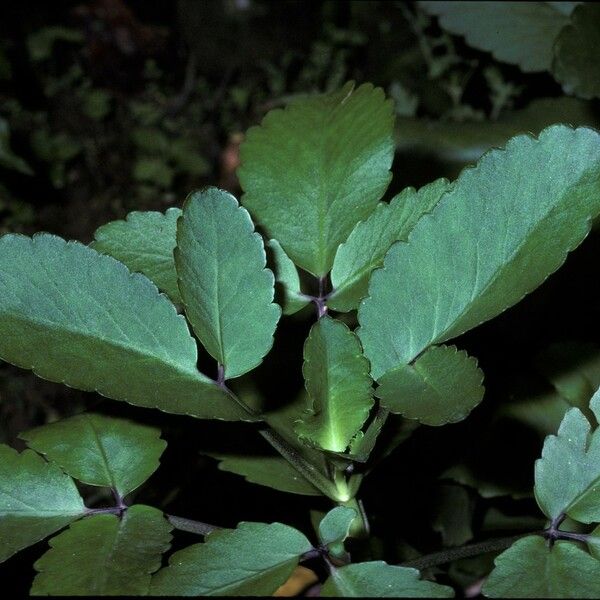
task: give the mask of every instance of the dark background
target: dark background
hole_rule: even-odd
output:
[[[524,74],[466,46],[460,38],[450,37],[410,2],[368,2],[224,0],[164,2],[113,0],[42,2],[6,0],[0,8],[0,116],[11,136],[1,143],[0,164],[0,232],[44,230],[89,243],[97,226],[135,210],[160,210],[179,205],[190,191],[211,183],[240,194],[235,172],[242,133],[272,109],[300,95],[334,90],[350,79],[381,85],[396,103],[398,147],[393,182],[385,200],[407,185],[419,186],[443,175],[454,179],[467,160],[475,160],[483,148],[468,133],[478,127],[486,145],[499,145],[514,132],[514,124],[501,131],[488,125],[508,122],[541,97],[562,102],[562,91],[549,74]],[[467,421],[442,428],[421,428],[366,480],[361,494],[372,522],[374,556],[395,562],[442,547],[443,538],[433,522],[439,507],[441,474],[457,463],[469,462],[479,481],[491,480],[504,487],[501,495],[484,499],[481,485],[463,488],[475,539],[485,538],[485,517],[493,507],[523,522],[540,517],[531,495],[533,463],[541,448],[541,437],[521,423],[501,418],[499,408],[515,396],[545,394],[551,386],[535,367],[535,358],[551,344],[571,340],[595,344],[599,338],[598,235],[594,232],[568,259],[565,267],[519,305],[455,342],[478,358],[486,377],[486,398]],[[0,365],[0,440],[20,448],[19,431],[88,409],[160,426],[169,445],[159,470],[135,495],[135,501],[156,505],[170,513],[230,527],[241,520],[280,521],[311,531],[310,510],[328,510],[327,500],[291,495],[247,483],[240,477],[217,470],[217,462],[200,454],[202,450],[235,447],[247,451],[268,452],[251,426],[198,421],[133,407],[45,382],[9,365]],[[273,351],[250,378],[267,399],[292,400],[302,388],[301,348],[314,317],[309,310],[281,322]],[[26,594],[34,573],[32,564],[47,546],[44,541],[7,561],[0,569],[5,594]],[[443,572],[439,581],[468,586],[470,575]],[[579,108],[594,125],[597,105],[586,103]],[[87,502],[110,502],[95,490],[85,489]],[[425,122],[441,124],[438,140],[422,128]],[[196,541],[192,536],[177,534],[176,546]]]

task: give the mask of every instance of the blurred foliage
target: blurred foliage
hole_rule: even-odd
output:
[[[395,186],[420,185],[442,176],[454,178],[465,165],[519,132],[537,132],[553,121],[600,126],[599,102],[566,95],[550,72],[527,73],[467,44],[463,38],[446,30],[416,2],[385,1],[223,0],[216,2],[181,0],[175,3],[150,3],[134,0],[27,1],[2,5],[0,20],[0,232],[47,230],[88,243],[97,226],[136,210],[161,210],[181,203],[190,191],[210,183],[239,193],[235,172],[242,133],[272,109],[303,95],[335,89],[349,79],[383,86],[393,100],[397,117]],[[466,422],[439,430],[420,426],[401,447],[402,459],[371,474],[364,498],[373,528],[370,552],[391,561],[407,560],[423,553],[495,533],[514,532],[530,526],[537,513],[526,491],[531,490],[533,460],[539,455],[542,437],[554,429],[568,406],[586,404],[592,388],[598,385],[600,287],[589,278],[598,250],[597,233],[572,256],[563,270],[523,303],[459,341],[481,360],[488,390],[485,401]],[[220,424],[184,423],[181,419],[120,407],[107,409],[158,424],[173,435],[164,460],[170,465],[141,496],[170,510],[227,525],[240,520],[308,520],[306,508],[327,510],[318,500],[280,496],[216,468],[215,461],[200,454],[222,435]],[[103,402],[101,398],[63,389],[3,364],[0,368],[0,440],[14,442],[17,432]],[[293,345],[276,347],[256,375],[261,394],[276,396],[278,380],[284,376],[287,389],[302,387],[301,373],[288,371],[289,357],[297,359],[307,332],[303,313],[286,320],[281,338],[298,340]],[[445,569],[445,577],[469,590],[489,568],[490,555],[457,562]],[[197,502],[197,470],[202,470],[203,485],[233,489],[230,499]],[[266,452],[252,431],[241,428],[233,437],[244,455]],[[179,464],[177,451],[183,447],[197,451],[197,465]],[[393,492],[384,499],[379,489],[396,490],[399,482],[412,493]],[[547,321],[558,324],[548,333]]]

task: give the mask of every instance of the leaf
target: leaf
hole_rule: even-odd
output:
[[[296,313],[307,305],[310,301],[301,293],[300,279],[295,265],[287,255],[277,240],[270,240],[267,244],[267,249],[271,259],[269,262],[273,264],[272,269],[275,276],[275,290],[276,299],[282,308],[283,314],[288,315]]]
[[[240,206],[232,195],[216,188],[208,188],[204,191],[194,193],[186,200],[178,227],[175,257],[180,289],[187,315],[196,334],[210,354],[223,366],[226,379],[237,377],[257,367],[273,345],[273,335],[281,313],[279,306],[273,303],[274,291],[274,275],[266,266],[266,257],[262,238],[256,233],[248,212]]]
[[[600,594],[600,562],[570,542],[557,541],[550,549],[542,536],[529,536],[519,540],[496,558],[494,569],[483,586],[483,594],[488,597],[501,598],[598,598]]]
[[[89,485],[110,487],[123,497],[141,485],[159,467],[159,459],[167,444],[160,437],[160,430],[123,419],[118,419],[97,414],[84,413],[64,420],[30,430],[20,436],[35,451],[46,456],[50,461],[58,463],[67,474]]]
[[[564,92],[588,99],[600,97],[600,74],[597,67],[598,56],[600,56],[600,7],[594,3],[586,2],[577,6],[572,14],[568,25],[563,28],[558,36],[554,45],[554,61],[552,67],[553,76],[562,84]]]
[[[441,484],[435,491],[433,505],[432,528],[441,534],[444,546],[461,546],[473,538],[473,524],[475,504],[472,496],[465,487],[451,484]]]
[[[348,537],[352,523],[357,516],[356,510],[345,506],[337,506],[326,514],[319,524],[319,538],[322,544],[326,546],[342,542]]]
[[[497,120],[475,121],[450,121],[402,118],[396,120],[395,137],[397,151],[413,154],[417,152],[436,156],[444,160],[465,163],[478,160],[483,153],[494,147],[504,146],[512,136],[527,132],[537,135],[545,128],[557,122],[569,124],[573,126],[588,125],[597,128],[600,124],[597,113],[592,103],[569,97],[533,99],[524,109],[504,111]]]
[[[360,300],[367,294],[368,281],[373,270],[382,265],[385,254],[393,242],[400,240],[406,242],[411,231],[422,216],[432,210],[443,194],[450,186],[446,179],[438,179],[417,191],[410,186],[394,197],[390,203],[380,203],[367,219],[358,223],[346,241],[340,245],[335,256],[331,277],[334,291],[327,300],[328,307],[334,310],[345,312],[357,308]]]
[[[10,129],[8,123],[4,118],[0,117],[0,167],[16,171],[25,175],[33,175],[34,172],[24,159],[14,153],[10,147]]]
[[[591,129],[557,125],[545,129],[537,139],[527,136],[518,136],[509,141],[505,149],[489,151],[473,168],[466,169],[429,215],[424,216],[415,227],[407,243],[396,242],[388,251],[382,268],[373,273],[369,287],[369,296],[362,301],[358,314],[360,325],[359,333],[366,357],[371,361],[373,379],[398,366],[409,364],[427,347],[453,338],[502,312],[538,286],[563,263],[568,252],[580,244],[590,230],[591,218],[600,213],[600,135]]]
[[[95,240],[91,245],[96,251],[112,256],[123,263],[132,271],[143,273],[162,291],[166,293],[175,304],[182,304],[177,282],[177,275],[174,262],[173,251],[176,245],[176,232],[177,220],[181,214],[181,210],[177,208],[170,208],[164,213],[151,211],[145,212],[130,212],[124,220],[114,221],[100,227],[94,234]]]
[[[136,505],[126,510],[120,520],[116,515],[105,514],[90,516],[75,523],[64,532],[50,540],[50,549],[33,565],[38,572],[31,587],[31,595],[78,595],[83,596],[106,595],[147,595],[152,573],[160,568],[162,555],[170,546],[172,528],[161,512],[148,506]]]
[[[477,366],[476,360],[454,346],[433,346],[428,349],[411,365],[401,365],[382,376],[379,381],[379,385],[375,393],[382,400],[382,405],[391,411],[424,424],[437,426],[459,421],[465,418],[474,407],[478,405],[484,396],[483,374]]]
[[[525,72],[534,72],[551,70],[553,44],[560,31],[568,23],[568,14],[554,8],[551,2],[517,2],[505,1],[477,2],[455,1],[421,1],[417,4],[430,14],[438,16],[442,27],[452,33],[463,36],[468,44],[480,50],[489,51],[497,60],[517,65]]]
[[[419,579],[419,572],[415,569],[389,565],[382,561],[367,562],[351,564],[334,570],[321,589],[321,597],[362,597],[447,598],[454,597],[454,591],[449,587]]]
[[[313,326],[305,343],[303,371],[306,386],[309,396],[310,414],[302,417],[295,427],[296,433],[301,437],[323,449],[343,453],[366,420],[373,404],[373,397],[368,361],[363,357],[358,339],[345,324],[324,316]]]
[[[591,554],[598,560],[600,560],[600,526],[597,526],[592,532],[588,534],[587,539],[587,545]]]
[[[0,238],[0,357],[14,365],[33,370],[39,377],[87,391],[96,391],[107,397],[174,413],[229,420],[252,419],[220,387],[197,370],[197,348],[183,317],[179,316],[170,301],[143,275],[132,273],[121,263],[77,242],[67,242],[50,234],[37,234],[33,238],[17,235],[6,235]]]
[[[600,522],[600,429],[596,429],[590,436],[590,424],[581,411],[572,407],[565,415],[556,436],[548,436],[544,443],[541,458],[535,462],[535,497],[542,511],[552,520],[556,520],[564,513],[576,520],[583,523]],[[596,392],[591,402],[591,407],[597,419],[600,415],[600,392]]]
[[[248,482],[270,487],[280,491],[311,496],[322,496],[321,492],[310,483],[281,456],[243,456],[219,455],[212,453],[210,455],[220,460],[219,465],[220,470],[243,476]]]
[[[330,270],[338,245],[346,239],[356,223],[370,214],[385,191],[391,179],[390,169],[394,155],[392,102],[385,99],[383,91],[366,83],[354,89],[354,83],[348,83],[340,90],[331,94],[312,97],[292,103],[283,110],[273,110],[265,117],[260,126],[249,129],[240,150],[241,165],[238,174],[244,193],[242,202],[273,239],[277,240],[295,264],[318,277],[326,275]]]
[[[171,555],[168,567],[164,568],[155,575],[150,590],[151,595],[170,595],[217,596],[222,595],[241,596],[245,595],[260,596],[270,595],[287,580],[297,565],[300,556],[312,548],[310,542],[297,530],[282,524],[240,523],[236,530],[217,530],[208,536],[205,543],[192,545]]]
[[[26,450],[20,454],[6,445],[0,445],[0,561],[4,561],[18,551],[39,541],[84,515],[86,509],[73,480],[59,469],[57,465],[45,462],[41,457],[30,450]]]

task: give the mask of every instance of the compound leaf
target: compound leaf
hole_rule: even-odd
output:
[[[382,561],[367,562],[351,564],[334,570],[323,586],[321,592],[321,597],[362,597],[447,598],[454,597],[454,591],[449,587],[419,579],[419,573],[416,569],[389,565]]]
[[[310,414],[304,415],[296,425],[295,431],[300,437],[321,448],[335,452],[344,452],[367,418],[373,403],[373,392],[369,375],[369,364],[362,354],[360,342],[353,332],[343,323],[324,316],[313,326],[305,343],[303,372],[309,397]]]
[[[500,61],[517,65],[525,72],[533,72],[550,70],[552,61],[553,43],[560,31],[568,22],[568,14],[553,7],[553,2],[525,2],[503,1],[478,2],[458,1],[422,1],[418,4],[428,13],[439,17],[440,25],[449,32],[463,36],[468,44],[480,50],[491,52]],[[576,3],[560,3],[564,5],[572,4],[571,11]]]
[[[159,467],[159,459],[166,446],[166,442],[160,438],[160,430],[126,420],[86,413],[30,430],[20,436],[33,449],[59,465],[69,475],[89,485],[104,486],[115,489],[122,498],[143,483]]]
[[[108,223],[97,229],[94,235],[95,240],[91,245],[96,251],[112,256],[126,265],[131,271],[143,273],[162,291],[166,293],[175,304],[182,304],[177,282],[177,275],[174,262],[173,251],[176,245],[176,234],[177,220],[181,214],[181,210],[177,208],[170,208],[164,213],[152,211],[143,212],[137,211],[129,213],[125,220],[119,220]]]
[[[280,491],[311,496],[319,496],[323,494],[309,482],[286,460],[279,456],[254,456],[242,455],[236,456],[212,453],[209,455],[220,460],[218,469],[245,477],[244,478],[249,482],[273,488]]]
[[[357,516],[356,510],[345,506],[338,506],[327,513],[320,522],[318,528],[320,541],[324,545],[336,544],[343,541],[348,537],[352,523]]]
[[[58,466],[47,462],[31,450],[26,450],[20,454],[6,445],[0,445],[0,561],[4,561],[18,551],[41,540],[84,515],[86,508],[72,479],[60,470]]]
[[[240,376],[258,365],[271,348],[275,329],[281,313],[280,307],[274,303],[274,275],[266,266],[266,256],[262,238],[256,233],[248,212],[240,206],[232,195],[215,187],[190,195],[185,203],[182,216],[178,223],[175,259],[181,293],[187,316],[196,334],[210,354],[223,366],[226,379]]]
[[[585,523],[600,522],[600,428],[590,434],[590,423],[578,408],[573,408],[566,412],[556,436],[552,435],[546,438],[540,459],[535,462],[535,496],[542,511],[551,519],[556,520],[564,513],[576,520]],[[596,392],[590,404],[597,420],[600,416],[600,392]]]
[[[33,565],[38,572],[31,589],[31,595],[78,595],[83,596],[106,595],[147,595],[152,573],[160,568],[162,554],[169,548],[172,528],[159,510],[143,505],[134,505],[126,510],[120,520],[116,515],[104,514],[91,516],[74,523],[69,529],[50,540],[50,549]]]
[[[154,576],[150,591],[151,595],[236,596],[250,595],[257,596],[267,596],[272,594],[285,582],[299,562],[299,557],[313,548],[305,536],[293,528],[279,523],[268,524],[243,522],[234,530],[217,530],[208,536],[205,543],[193,545],[177,552],[170,558],[169,565]]]
[[[357,308],[360,300],[367,294],[368,282],[372,271],[383,263],[383,258],[394,241],[407,241],[408,236],[420,218],[425,214],[430,212],[450,185],[446,179],[439,179],[417,190],[409,187],[393,198],[390,203],[380,203],[367,219],[358,223],[346,241],[340,245],[335,256],[331,277],[334,290],[327,301],[327,306],[335,310],[345,312]]]
[[[275,290],[276,299],[282,308],[283,314],[288,315],[296,313],[309,303],[309,300],[302,294],[299,275],[296,267],[293,262],[287,255],[277,240],[270,240],[267,244],[267,249],[269,250],[273,265],[272,269],[275,276]]]
[[[354,83],[348,83],[344,88],[332,94],[316,96],[290,104],[283,110],[272,110],[258,126],[250,129],[240,149],[241,163],[238,173],[244,193],[242,202],[271,237],[278,241],[295,264],[319,277],[324,276],[330,270],[338,245],[346,239],[356,223],[370,214],[385,191],[391,179],[390,169],[394,155],[392,102],[385,98],[382,90],[366,84],[354,89]]]
[[[183,317],[178,315],[173,304],[143,275],[130,272],[122,263],[77,242],[68,242],[49,234],[38,234],[31,238],[19,235],[6,235],[0,238],[0,358],[22,368],[31,369],[40,377],[87,391],[96,391],[107,397],[174,413],[188,414],[202,418],[217,418],[229,420],[249,419],[245,411],[234,402],[229,395],[197,369],[197,348]]]
[[[600,7],[594,3],[586,2],[576,7],[567,26],[563,28],[556,40],[554,47],[554,61],[552,69],[554,76],[562,85],[565,92],[586,99],[600,97],[600,74],[597,67],[598,57],[600,53]]]
[[[565,261],[567,253],[580,244],[589,231],[592,218],[600,212],[600,134],[590,129],[556,125],[543,130],[538,138],[522,135],[511,139],[503,150],[493,150],[484,155],[475,167],[466,169],[432,211],[417,223],[407,243],[395,242],[386,255],[383,268],[373,272],[368,294],[359,307],[360,337],[375,379],[401,364],[408,364],[430,345],[448,340],[497,315],[537,287]]]
[[[529,536],[519,540],[496,558],[494,569],[483,586],[483,595],[494,598],[598,598],[600,594],[600,562],[571,542],[558,541],[550,548],[545,540],[540,536]]]
[[[429,348],[411,365],[401,365],[381,376],[376,393],[386,408],[393,412],[428,425],[442,425],[462,420],[483,399],[484,389],[482,385],[483,373],[478,369],[476,360],[454,346],[434,346]]]

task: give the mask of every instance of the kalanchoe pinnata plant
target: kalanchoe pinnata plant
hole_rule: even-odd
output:
[[[419,189],[408,188],[384,202],[394,154],[392,106],[379,88],[349,83],[338,92],[296,101],[283,110],[275,110],[249,132],[241,149],[241,201],[215,187],[192,193],[180,209],[137,213],[99,228],[90,247],[45,233],[30,237],[8,234],[0,238],[0,358],[44,378],[131,404],[202,419],[248,422],[279,454],[268,458],[214,454],[222,469],[242,475],[251,482],[291,493],[327,496],[336,507],[322,517],[312,538],[287,525],[243,522],[235,529],[222,529],[128,502],[127,496],[156,471],[165,443],[156,429],[89,412],[22,433],[29,450],[0,447],[0,558],[5,558],[61,530],[35,565],[34,594],[268,595],[278,590],[300,562],[320,560],[329,569],[320,589],[323,596],[450,597],[454,589],[423,577],[418,570],[453,560],[449,555],[417,558],[409,564],[391,565],[379,560],[353,561],[346,539],[368,535],[368,511],[358,499],[365,474],[419,425],[435,427],[465,419],[484,397],[483,375],[474,358],[450,343],[454,338],[503,312],[541,284],[584,239],[600,209],[600,135],[590,128],[553,125],[534,137],[526,133],[489,152],[452,182],[439,179]],[[489,595],[599,595],[596,535],[561,530],[565,516],[584,524],[600,523],[600,460],[596,440],[583,413],[574,408],[566,414],[557,436],[548,438],[536,470],[536,498],[549,523],[546,528],[520,540],[502,554],[483,589]],[[256,368],[270,351],[279,321],[299,312],[314,321],[304,345],[303,366],[306,394],[268,411],[235,381]],[[74,480],[113,490],[114,506],[86,507]],[[205,536],[205,541],[179,550],[163,563],[174,527]],[[198,342],[215,361],[211,373],[198,371]],[[512,541],[476,546],[460,556],[507,548]],[[379,436],[386,422],[396,433],[383,443]],[[554,575],[539,583],[538,571],[545,569]],[[600,417],[597,396],[590,409]]]

